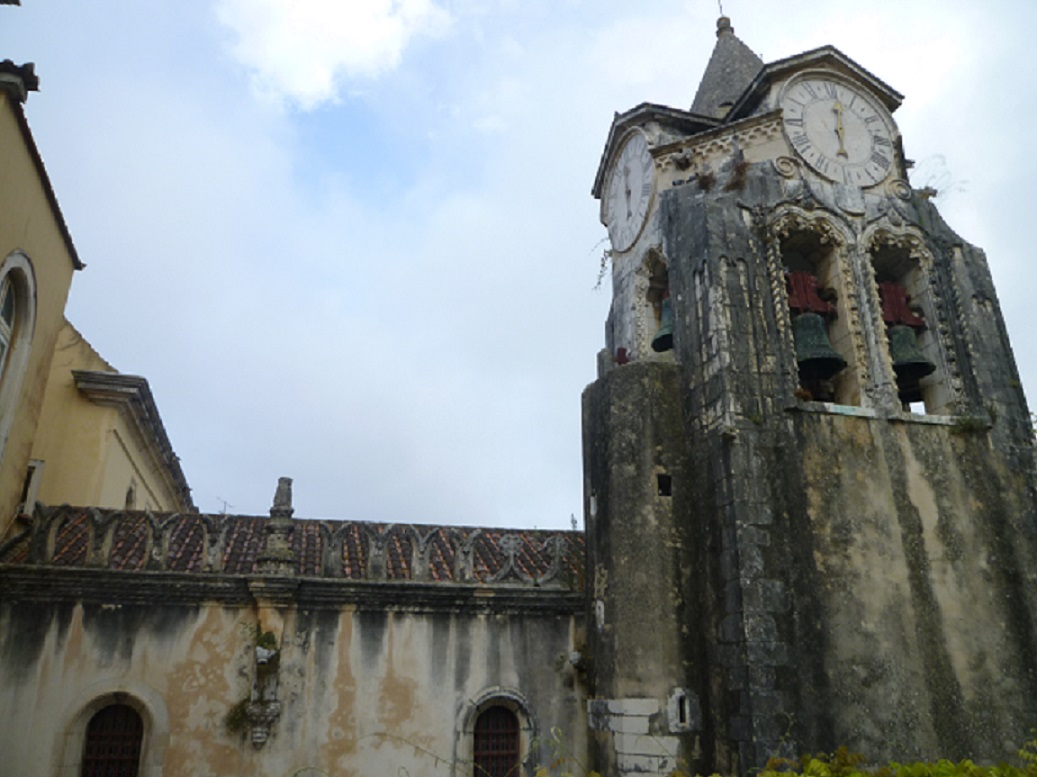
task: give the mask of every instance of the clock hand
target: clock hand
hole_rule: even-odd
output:
[[[632,218],[631,203],[631,199],[632,193],[629,181],[629,166],[624,165],[624,187],[627,210],[627,219]]]
[[[832,105],[837,117],[837,123],[836,132],[839,139],[839,147],[837,155],[843,157],[848,157],[844,144],[845,131],[843,121],[843,106],[837,101]]]

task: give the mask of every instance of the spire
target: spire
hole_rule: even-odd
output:
[[[717,42],[696,93],[691,109],[693,113],[722,119],[734,103],[764,65],[763,61],[735,35],[730,18],[721,15],[717,23]]]

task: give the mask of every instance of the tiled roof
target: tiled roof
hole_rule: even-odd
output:
[[[517,584],[554,584],[571,588],[583,586],[583,534],[578,532],[497,529],[292,519],[287,530],[297,576],[364,580],[419,581],[436,583]],[[213,575],[247,575],[260,573],[256,562],[265,550],[273,518],[192,514],[155,514],[145,511],[120,511],[65,506],[54,508],[39,507],[30,524],[20,534],[0,546],[0,564],[89,567],[128,571],[154,570]]]

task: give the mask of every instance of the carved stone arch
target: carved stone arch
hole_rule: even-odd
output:
[[[772,211],[765,228],[768,273],[779,327],[783,334],[785,353],[795,355],[794,324],[793,298],[788,289],[796,274],[809,273],[813,278],[806,278],[817,290],[817,296],[809,296],[821,307],[810,307],[824,318],[825,333],[833,349],[845,360],[846,366],[834,375],[825,375],[822,379],[810,378],[804,370],[813,360],[800,363],[794,358],[789,360],[786,375],[797,396],[849,405],[861,405],[869,394],[871,372],[867,358],[868,348],[861,316],[859,269],[855,260],[856,250],[855,232],[851,224],[838,214],[822,209],[808,209],[792,204],[785,204]],[[817,297],[831,303],[825,306]]]
[[[635,333],[635,353],[640,360],[655,355],[651,347],[651,342],[658,329],[662,299],[669,294],[668,262],[660,246],[656,245],[648,248],[641,257],[634,275]]]
[[[108,705],[119,704],[128,706],[139,714],[144,725],[138,777],[162,777],[164,760],[170,737],[170,727],[168,711],[162,696],[150,686],[135,680],[121,678],[97,682],[80,690],[66,707],[59,722],[53,750],[54,766],[52,773],[62,777],[80,777],[87,726],[94,715]]]
[[[453,777],[474,777],[474,737],[476,724],[481,714],[492,707],[503,706],[515,714],[519,725],[519,754],[522,776],[532,777],[540,759],[539,754],[541,744],[540,723],[531,705],[522,693],[515,688],[503,686],[494,686],[485,689],[472,698],[462,702],[457,712],[455,736]]]
[[[923,402],[927,413],[951,414],[964,411],[966,405],[962,378],[955,354],[955,344],[950,323],[959,318],[957,300],[952,288],[948,300],[935,273],[935,258],[933,248],[919,229],[909,225],[895,225],[880,222],[870,225],[863,233],[860,242],[862,253],[867,257],[871,283],[869,288],[876,312],[876,327],[883,330],[885,326],[881,312],[880,282],[891,280],[902,286],[918,306],[926,323],[926,329],[918,335],[918,344],[924,356],[936,365],[937,371],[922,381]]]
[[[916,227],[907,225],[901,226],[895,226],[888,224],[876,223],[868,226],[864,231],[859,241],[863,251],[870,252],[881,245],[887,244],[905,248],[909,252],[910,256],[924,266],[927,270],[931,268],[933,261],[933,255],[925,240],[923,233]]]
[[[795,230],[817,233],[824,243],[843,249],[854,242],[854,230],[844,218],[833,212],[821,209],[808,210],[798,205],[785,204],[776,208],[769,218],[767,227],[768,235],[771,240],[784,236]]]

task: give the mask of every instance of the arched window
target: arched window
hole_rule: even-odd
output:
[[[16,414],[22,379],[27,367],[30,346],[35,324],[35,302],[36,298],[35,281],[32,264],[22,252],[14,252],[0,262],[0,453],[1,457]]]
[[[477,777],[518,777],[520,761],[520,742],[518,717],[510,708],[500,705],[495,705],[483,710],[476,721],[474,731],[474,772]]]
[[[11,345],[15,322],[15,316],[17,308],[16,294],[12,277],[8,273],[0,283],[0,376],[2,376],[7,364],[7,356]]]
[[[94,714],[87,727],[82,762],[81,777],[138,777],[143,731],[143,721],[135,710],[125,704],[110,704]]]

